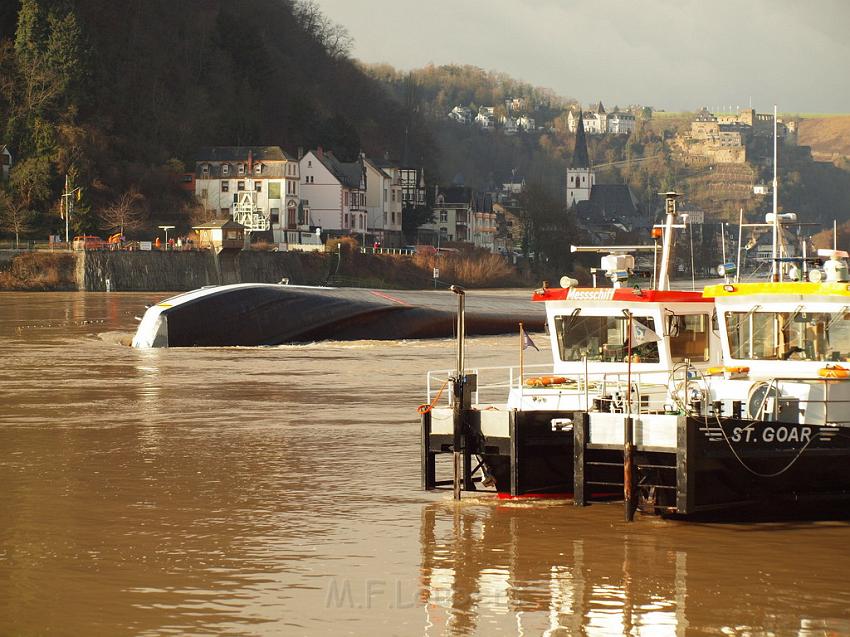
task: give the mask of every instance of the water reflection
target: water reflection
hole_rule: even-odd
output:
[[[603,538],[570,537],[555,531],[574,510],[551,506],[539,512],[516,506],[457,506],[438,504],[425,508],[422,519],[422,574],[424,599],[434,631],[426,634],[474,634],[493,624],[507,631],[513,624],[519,634],[552,635],[631,635],[660,637],[684,635],[687,625],[685,606],[688,559],[682,551],[658,551],[658,547],[613,537]],[[640,572],[641,566],[652,563],[651,576]]]
[[[722,542],[713,545],[692,543],[708,529],[661,521],[643,521],[633,528],[616,523],[616,511],[607,505],[579,511],[568,506],[497,505],[489,501],[460,503],[444,502],[427,506],[422,513],[421,547],[422,599],[427,615],[425,635],[458,635],[485,634],[495,630],[524,635],[561,635],[675,637],[706,631],[733,635],[764,634],[771,629],[794,635],[846,634],[850,627],[841,595],[801,578],[786,580],[789,556],[773,547],[759,547],[760,570],[753,572],[749,559],[729,552]],[[751,529],[711,526],[703,540],[710,540],[711,534],[728,541],[730,532],[783,533],[775,526]],[[805,596],[805,605],[787,605],[786,597]]]
[[[469,497],[458,507],[438,494],[420,492],[417,415],[425,370],[452,364],[454,342],[320,344],[305,346],[139,351],[121,345],[150,296],[89,294],[11,295],[0,298],[0,404],[0,634],[121,634],[446,635],[593,635],[766,634],[815,636],[850,633],[849,526],[846,522],[737,525],[682,524],[643,518],[631,526],[622,524],[619,506],[598,505],[580,511],[565,503],[509,504]],[[513,337],[471,339],[470,356],[476,366],[516,364]]]

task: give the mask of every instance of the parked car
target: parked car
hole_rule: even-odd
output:
[[[72,244],[72,249],[76,251],[89,250],[100,250],[105,248],[105,241],[100,237],[92,235],[82,235],[74,237]]]

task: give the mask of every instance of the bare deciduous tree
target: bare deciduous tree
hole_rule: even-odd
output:
[[[14,200],[5,192],[0,192],[0,229],[15,234],[15,247],[19,248],[20,235],[30,231],[35,216],[34,212],[26,208],[22,202]]]
[[[330,57],[336,59],[346,58],[349,54],[353,43],[353,39],[345,27],[331,20],[323,14],[316,0],[296,0],[293,4],[293,12],[298,23],[308,34],[316,38],[324,47]]]
[[[145,222],[145,211],[140,205],[145,197],[133,186],[109,205],[99,211],[99,215],[102,222],[101,227],[106,230],[118,229],[122,236],[126,230],[134,230],[142,227]]]

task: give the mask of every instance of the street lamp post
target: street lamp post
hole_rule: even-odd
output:
[[[168,248],[168,230],[173,229],[176,227],[173,225],[161,225],[157,228],[164,230],[165,234],[165,241],[166,251]]]
[[[81,188],[77,187],[67,192],[67,184],[65,191],[62,195],[62,205],[64,213],[65,225],[65,238],[66,248],[70,250],[69,231],[69,225],[70,215],[73,205],[72,198],[80,192]]]

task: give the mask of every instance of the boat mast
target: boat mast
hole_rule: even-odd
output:
[[[634,258],[627,254],[628,252],[653,251],[653,269],[657,261],[657,241],[652,245],[596,246],[581,246],[571,245],[571,252],[608,254],[602,260],[601,269],[605,270],[606,275],[612,282],[614,288],[619,288],[634,268]],[[665,193],[657,193],[665,196],[666,221],[663,228],[662,245],[662,261],[655,280],[657,290],[661,291],[670,290],[668,275],[670,256],[673,240],[673,229],[685,226],[675,224],[677,213],[676,199],[681,195],[676,192],[670,191]],[[594,287],[596,286],[594,273]]]
[[[776,282],[781,280],[781,270],[779,262],[778,246],[779,232],[778,203],[778,180],[777,176],[778,172],[777,115],[777,106],[774,104],[774,120],[773,118],[774,132],[773,167],[774,172],[773,179],[773,234],[772,257],[773,268],[772,271],[772,281]]]
[[[735,281],[736,283],[740,281],[741,262],[742,237],[743,225],[743,208],[740,208],[739,215],[739,223],[737,249],[737,253],[735,277]]]
[[[680,193],[671,191],[663,193],[665,197],[665,205],[666,217],[664,231],[662,241],[662,257],[658,281],[658,290],[662,291],[669,290],[669,267],[670,255],[673,237],[673,229],[677,212],[676,200]]]

